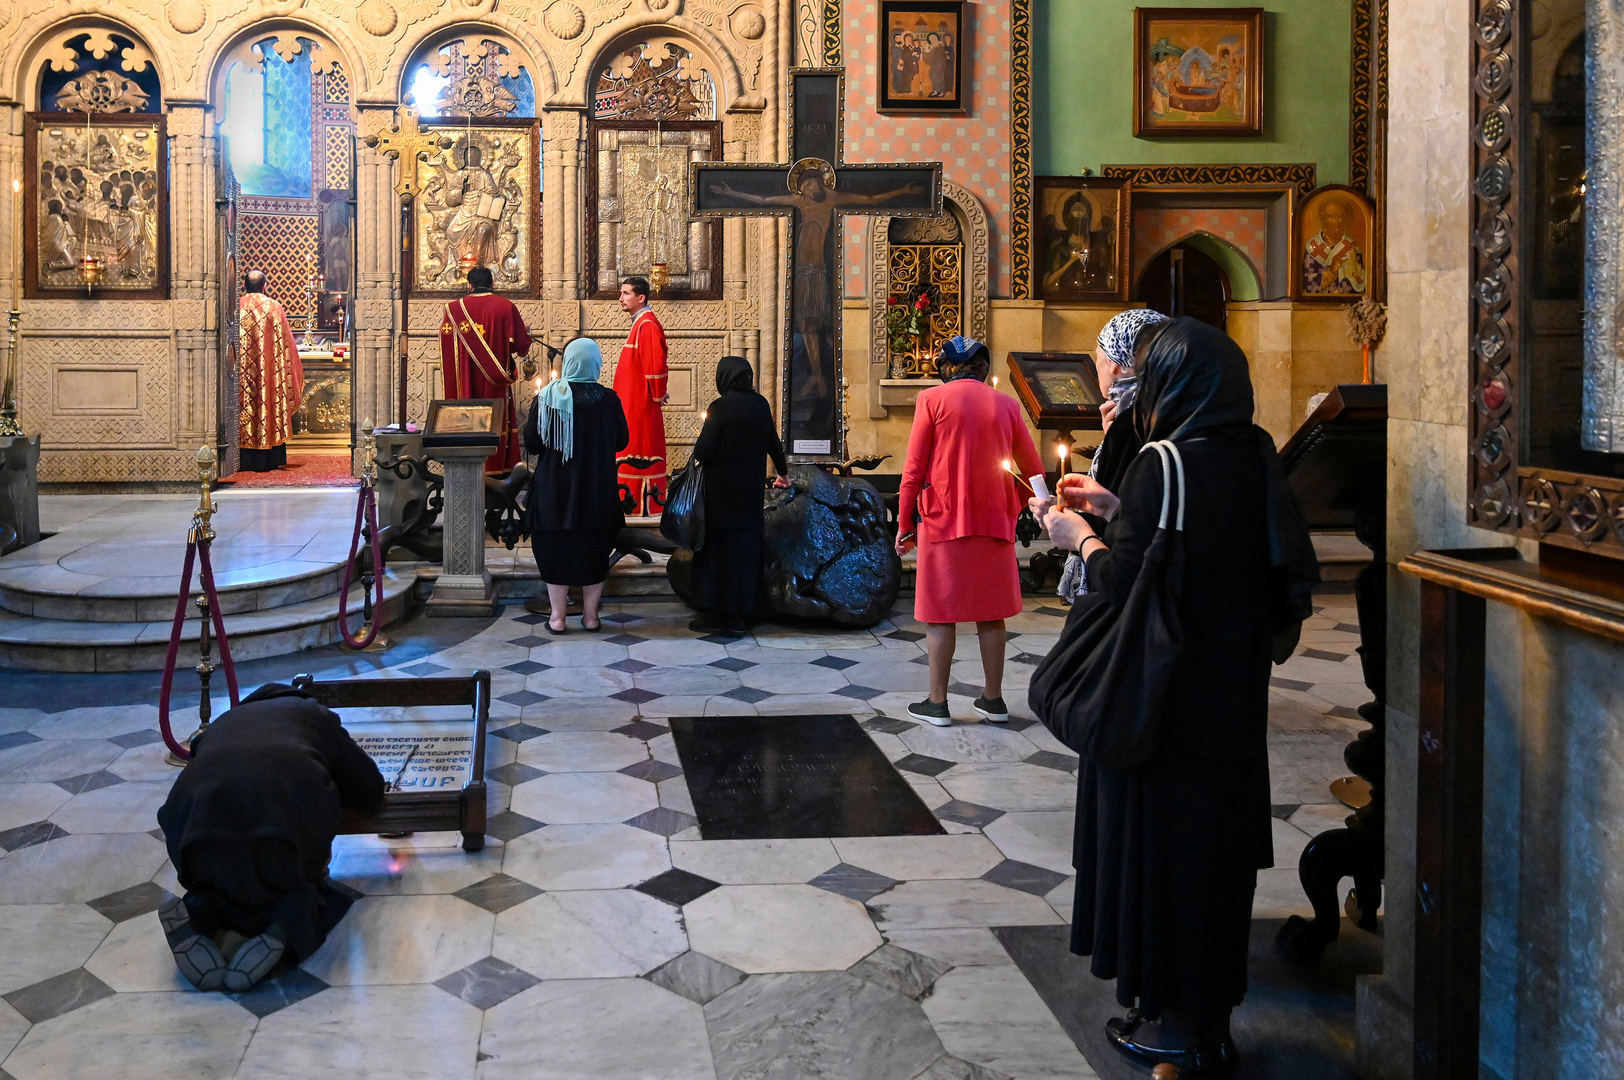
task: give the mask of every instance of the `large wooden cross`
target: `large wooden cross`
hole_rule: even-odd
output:
[[[449,136],[424,132],[420,129],[418,109],[402,104],[398,109],[396,127],[365,137],[365,143],[399,164],[399,175],[394,186],[401,202],[399,255],[402,261],[400,269],[401,326],[398,342],[399,366],[397,384],[396,421],[402,433],[406,430],[408,405],[409,347],[408,291],[404,286],[404,263],[410,256],[412,240],[411,215],[412,204],[420,189],[419,164],[433,151],[453,146]]]
[[[781,395],[781,420],[789,453],[803,460],[843,460],[845,440],[841,354],[841,235],[844,215],[935,216],[941,213],[941,163],[847,164],[843,162],[843,68],[794,70],[789,95],[790,145],[789,164],[693,163],[690,167],[690,199],[696,216],[791,215],[791,253],[784,299],[786,306]]]

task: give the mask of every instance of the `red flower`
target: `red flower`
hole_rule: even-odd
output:
[[[927,295],[921,294],[914,305],[917,310],[923,311],[929,306],[930,302]]]
[[[887,302],[887,306],[892,307],[898,306],[901,302],[899,297],[893,295],[888,297]]]

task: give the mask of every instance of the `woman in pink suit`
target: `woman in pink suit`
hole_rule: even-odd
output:
[[[914,617],[927,625],[930,689],[928,699],[909,707],[911,717],[940,727],[952,724],[946,698],[955,646],[955,623],[976,623],[985,680],[984,694],[972,706],[986,720],[999,723],[1009,720],[1001,689],[1005,644],[1004,620],[1020,612],[1022,601],[1015,551],[1015,520],[1025,503],[1004,463],[1011,461],[1021,477],[1042,473],[1043,467],[1016,401],[986,385],[991,357],[984,343],[958,336],[943,345],[937,370],[944,383],[919,394],[900,491],[898,554],[918,546]]]

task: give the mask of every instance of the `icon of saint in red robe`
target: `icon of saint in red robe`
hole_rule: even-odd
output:
[[[527,354],[533,341],[514,303],[488,291],[477,291],[464,298],[449,302],[444,309],[440,334],[445,397],[453,400],[506,398],[504,428],[498,450],[486,461],[485,472],[506,472],[521,459],[523,444],[517,433],[517,403],[513,390],[519,375],[516,358]]]

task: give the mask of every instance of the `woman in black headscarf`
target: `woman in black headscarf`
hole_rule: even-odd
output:
[[[746,620],[755,607],[765,525],[763,496],[765,459],[771,458],[777,474],[774,485],[787,488],[788,463],[767,400],[754,391],[751,366],[743,357],[725,356],[719,361],[715,383],[721,396],[711,403],[692,455],[703,465],[705,485],[705,543],[694,555],[692,574],[694,597],[702,615],[691,624],[694,630],[745,633]]]
[[[1118,1002],[1135,1010],[1107,1025],[1108,1037],[1121,1052],[1144,1065],[1171,1062],[1187,1072],[1205,1072],[1235,1059],[1228,1014],[1244,998],[1252,902],[1257,870],[1273,865],[1266,728],[1272,636],[1279,625],[1279,573],[1270,567],[1279,533],[1306,543],[1306,530],[1270,510],[1280,486],[1270,477],[1274,446],[1252,426],[1253,398],[1245,355],[1222,331],[1185,317],[1162,329],[1142,363],[1138,396],[1126,417],[1138,446],[1169,439],[1180,449],[1186,473],[1185,564],[1179,610],[1185,637],[1166,696],[1158,745],[1147,765],[1135,770],[1114,769],[1085,756],[1080,773],[1073,860],[1078,873],[1071,949],[1091,957],[1095,976],[1116,979]],[[1034,506],[1058,546],[1081,551],[1092,593],[1073,610],[1076,618],[1097,602],[1123,606],[1157,526],[1162,500],[1162,458],[1142,451],[1129,460],[1114,495],[1089,477],[1067,476],[1061,497],[1110,521],[1101,538],[1083,515],[1041,503]]]

